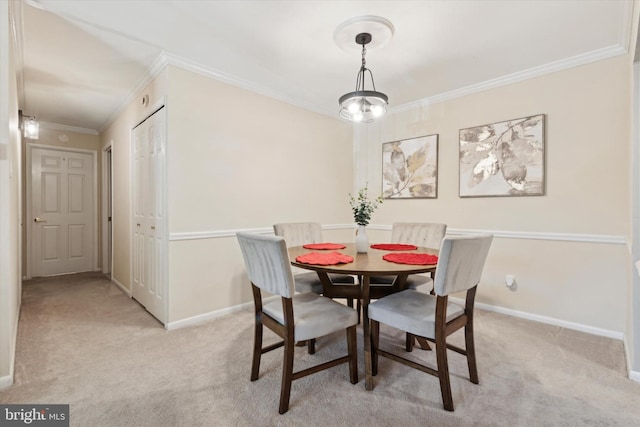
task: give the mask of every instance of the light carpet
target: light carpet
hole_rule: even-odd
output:
[[[455,412],[443,411],[438,379],[381,357],[373,391],[365,391],[362,332],[359,328],[359,384],[351,385],[346,364],[294,381],[289,411],[283,415],[277,414],[281,375],[282,349],[263,355],[259,381],[249,381],[253,332],[253,311],[245,310],[195,326],[167,331],[140,306],[97,272],[38,279],[24,282],[15,367],[15,385],[0,392],[1,403],[44,404],[69,403],[71,426],[451,426],[640,426],[640,384],[627,379],[623,342],[477,309],[475,328],[480,385],[469,382],[465,358],[448,352]],[[308,355],[303,347],[296,348],[294,370],[302,369],[347,351],[343,333],[318,339],[316,355]],[[381,326],[381,346],[404,354],[404,334]],[[435,364],[434,352],[417,349],[410,356]],[[451,337],[459,346],[464,342],[461,331]],[[267,330],[264,342],[275,342],[277,337]]]

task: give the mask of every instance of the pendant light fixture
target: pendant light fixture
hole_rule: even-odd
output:
[[[388,102],[388,98],[386,94],[377,91],[375,85],[371,70],[366,67],[366,45],[372,41],[372,34],[364,32],[356,35],[355,39],[355,43],[362,46],[362,52],[361,67],[357,76],[355,91],[347,93],[339,98],[340,112],[340,116],[348,120],[355,122],[371,122],[375,119],[382,116],[386,113]],[[365,83],[367,73],[371,81],[371,86],[373,90],[365,90]]]

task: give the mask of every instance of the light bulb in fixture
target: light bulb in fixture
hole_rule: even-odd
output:
[[[357,101],[353,101],[348,107],[348,109],[349,113],[353,114],[357,112],[360,108],[360,103]]]
[[[384,112],[383,108],[382,107],[378,105],[375,105],[371,107],[371,111],[374,117],[380,117]]]
[[[35,119],[34,117],[30,117],[24,124],[24,137],[28,139],[38,139],[39,137],[39,124]]]

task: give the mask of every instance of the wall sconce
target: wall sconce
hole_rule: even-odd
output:
[[[21,110],[19,110],[19,115],[20,127],[23,132],[23,136],[28,139],[39,139],[39,124],[34,116],[23,116]]]

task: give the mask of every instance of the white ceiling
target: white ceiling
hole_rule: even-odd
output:
[[[24,114],[36,116],[42,122],[99,131],[105,128],[158,64],[173,63],[310,110],[337,117],[337,97],[354,89],[360,62],[359,46],[349,53],[337,46],[332,37],[336,28],[350,18],[367,15],[383,17],[394,25],[394,36],[386,46],[367,51],[367,65],[373,72],[377,89],[388,94],[391,109],[471,91],[625,53],[629,47],[633,1],[629,0],[429,0],[421,1],[199,0],[23,0],[16,13],[19,43],[20,101]]]

